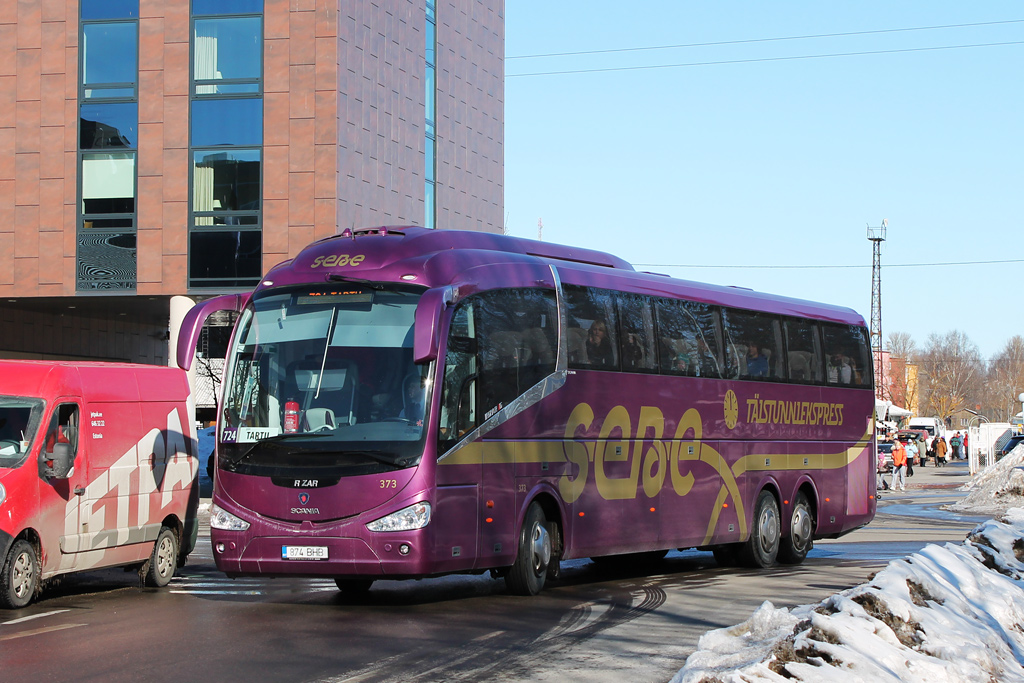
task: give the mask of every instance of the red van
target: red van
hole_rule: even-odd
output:
[[[193,406],[186,374],[178,368],[113,363],[0,361],[0,607],[23,608],[36,596],[47,579],[68,573],[114,566],[136,566],[148,585],[165,586],[194,547],[198,531],[198,461],[196,457]]]

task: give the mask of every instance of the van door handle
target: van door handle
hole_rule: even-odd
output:
[[[85,493],[85,488],[83,487],[76,487],[73,491],[75,495],[80,496],[84,495]]]

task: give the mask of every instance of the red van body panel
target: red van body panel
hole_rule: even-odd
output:
[[[198,529],[198,465],[194,427],[194,409],[186,373],[177,368],[109,363],[12,361],[0,360],[0,412],[6,399],[26,399],[38,407],[31,421],[34,434],[0,424],[0,566],[16,538],[24,538],[37,545],[42,579],[74,571],[144,562],[149,558],[161,528],[166,525],[178,534],[179,565],[193,548]],[[73,432],[74,465],[65,477],[47,476],[45,450],[55,440],[66,440],[65,432]],[[73,415],[71,427],[59,428],[57,412],[62,409]],[[25,436],[16,446],[11,439],[20,433]],[[50,426],[58,426],[56,438]]]

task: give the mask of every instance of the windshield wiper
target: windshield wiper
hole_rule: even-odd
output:
[[[277,446],[283,441],[298,437],[309,438],[323,438],[331,435],[328,433],[315,433],[299,432],[293,433],[281,434],[265,438],[254,443],[243,453],[235,460],[228,462],[228,469],[233,470],[240,464],[251,457],[259,446],[270,444]]]

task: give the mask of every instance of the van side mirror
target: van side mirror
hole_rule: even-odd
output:
[[[74,464],[74,454],[70,443],[60,442],[53,444],[52,451],[43,450],[40,454],[40,470],[43,476],[48,478],[65,479],[67,478]]]

